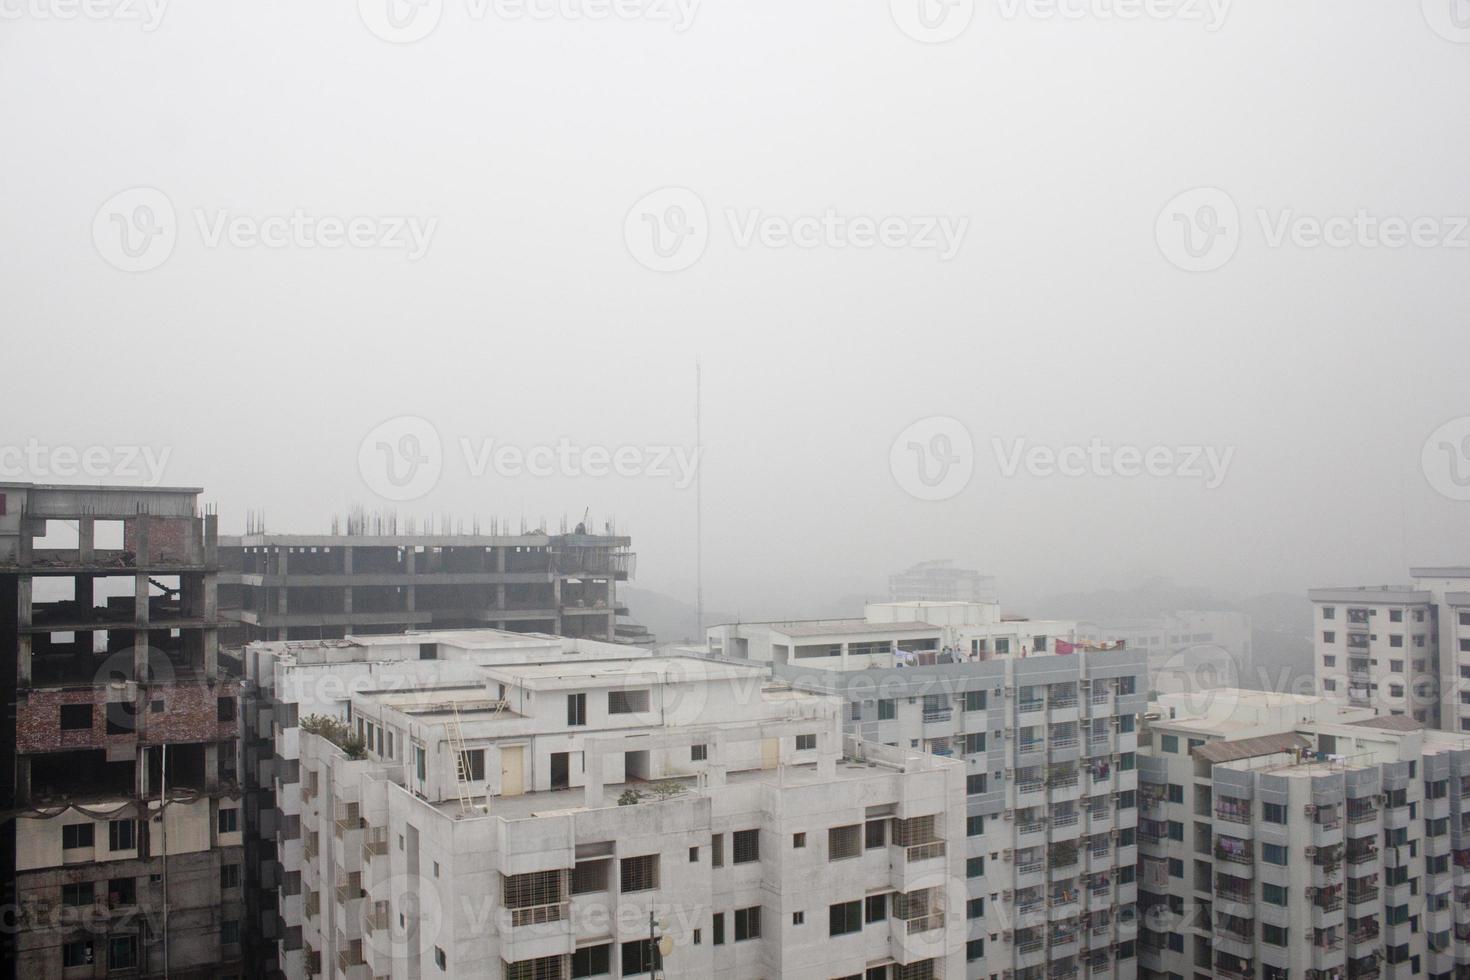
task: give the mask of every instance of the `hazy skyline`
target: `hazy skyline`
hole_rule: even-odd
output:
[[[905,34],[902,3],[641,5],[645,17],[593,19],[573,4],[543,19],[447,0],[427,37],[395,45],[373,34],[373,0],[319,6],[166,4],[102,19],[55,19],[64,4],[26,0],[0,20],[4,196],[0,262],[10,356],[0,447],[148,447],[168,454],[163,483],[203,486],[230,534],[261,509],[272,531],[322,531],[352,505],[471,519],[612,518],[635,539],[639,586],[693,599],[695,494],[675,477],[476,476],[460,445],[693,448],[695,360],[703,365],[706,606],[781,615],[884,587],[888,573],[940,556],[995,575],[1007,604],[1060,592],[1132,585],[1151,575],[1240,595],[1407,579],[1409,565],[1470,563],[1470,502],[1457,499],[1451,451],[1470,423],[1425,443],[1444,423],[1469,416],[1468,118],[1445,107],[1470,81],[1470,42],[1444,3],[1157,4],[1168,16],[1117,17],[1128,5],[983,3],[957,37],[938,45]],[[1152,449],[1215,451],[1218,477],[1136,476],[1004,474],[1020,446]],[[382,500],[359,463],[365,437],[400,416],[427,419],[442,442],[442,474],[422,498]],[[970,481],[944,500],[920,500],[891,456],[900,433],[931,417],[958,420],[974,445]],[[136,230],[140,187],[167,200],[169,253],[132,273],[99,237]],[[698,247],[661,256],[644,228]],[[1181,205],[1196,251],[1169,237],[1181,194]],[[1392,248],[1395,220],[1420,237]],[[153,30],[120,15],[155,9]],[[337,243],[363,217],[357,245]]]

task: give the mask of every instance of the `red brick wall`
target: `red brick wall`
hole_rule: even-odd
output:
[[[189,541],[194,521],[190,518],[154,518],[149,519],[148,533],[150,557],[154,560],[166,558],[181,559],[187,555]],[[124,550],[137,552],[137,540],[136,521],[128,520],[124,528]]]
[[[33,690],[23,693],[17,707],[17,752],[28,753],[103,747],[110,744],[185,742],[219,741],[236,738],[239,731],[238,681],[222,680],[212,687],[201,683],[156,686],[148,689],[146,701],[128,718],[140,730],[110,735],[106,734],[106,689]],[[60,727],[60,706],[64,704],[93,704],[93,729],[63,731]],[[225,696],[236,700],[235,718],[229,721],[219,721],[217,699]],[[163,701],[162,711],[153,711],[151,701]]]

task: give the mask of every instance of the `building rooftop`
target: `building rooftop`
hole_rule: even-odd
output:
[[[1367,727],[1400,732],[1407,732],[1423,730],[1425,726],[1420,722],[1408,716],[1381,715],[1370,718],[1345,723],[1357,727]]]
[[[1229,741],[1219,740],[1194,748],[1192,755],[1214,764],[1311,748],[1311,742],[1301,735],[1291,732]]]
[[[1372,586],[1329,587],[1308,590],[1309,600],[1316,602],[1350,602],[1374,599],[1387,602],[1422,603],[1432,601],[1431,592],[1418,589],[1411,585],[1380,585]]]
[[[613,684],[642,683],[653,684],[721,681],[739,678],[764,677],[767,667],[760,663],[744,663],[693,657],[647,656],[617,660],[592,660],[508,665],[485,668],[486,677],[496,680],[509,681],[533,689],[546,688],[553,689],[570,685],[583,686],[600,681]]]

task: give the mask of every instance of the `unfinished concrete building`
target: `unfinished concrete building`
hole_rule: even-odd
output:
[[[398,533],[396,526],[370,526],[367,522],[349,521],[346,534],[306,535],[255,533],[221,539],[221,603],[230,647],[256,641],[342,638],[348,635],[392,634],[410,630],[487,628],[650,645],[654,639],[638,625],[618,620],[628,612],[617,599],[617,583],[631,579],[636,564],[629,536],[586,533],[580,524],[572,533],[552,534],[537,530],[526,533]]]
[[[54,486],[0,482],[0,639],[6,654],[0,680],[10,712],[3,727],[0,803],[5,813],[0,871],[19,929],[4,929],[0,961],[26,978],[128,976],[181,978],[230,977],[242,974],[242,839],[237,774],[238,680],[221,674],[218,663],[216,517],[198,512],[198,489]]]

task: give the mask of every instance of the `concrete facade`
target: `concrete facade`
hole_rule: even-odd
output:
[[[1319,693],[1356,706],[1370,707],[1381,713],[1412,717],[1432,728],[1454,727],[1455,655],[1443,656],[1439,636],[1439,608],[1444,604],[1445,594],[1412,585],[1311,590],[1309,596],[1313,605],[1314,672]]]
[[[767,667],[688,657],[651,657],[642,651],[561,638],[481,633],[402,637],[399,651],[327,644],[254,644],[245,653],[284,752],[296,754],[296,780],[276,787],[284,819],[296,821],[300,833],[282,846],[284,927],[300,944],[283,944],[279,965],[287,977],[609,977],[649,975],[650,928],[670,942],[660,976],[924,978],[965,975],[965,853],[955,845],[965,826],[964,772],[956,761],[843,736],[840,699],[771,681]],[[367,748],[351,754],[304,722],[307,704],[344,722]],[[348,694],[322,679],[345,672],[355,677]],[[437,646],[434,660],[416,659],[429,642]]]
[[[259,534],[221,538],[221,601],[229,646],[262,640],[327,639],[428,629],[496,628],[644,644],[654,639],[634,624],[617,620],[628,613],[617,598],[617,582],[630,580],[636,566],[630,538],[613,534],[533,534],[381,534],[359,533],[319,535]]]
[[[198,513],[198,489],[0,484],[0,641],[6,644],[5,701],[14,708],[4,727],[3,806],[6,816],[0,874],[18,911],[19,931],[5,930],[4,962],[19,976],[68,978],[112,975],[193,978],[241,976],[249,927],[242,888],[244,832],[238,781],[239,685],[218,663],[216,517]]]
[[[1329,699],[1223,690],[1162,701],[1148,715],[1141,761],[1140,954],[1145,977],[1208,977],[1324,980],[1422,976],[1443,980],[1470,974],[1470,738],[1425,729],[1407,716],[1385,716]]]
[[[895,749],[963,760],[966,785],[966,819],[963,845],[966,857],[966,977],[1050,978],[1136,976],[1132,913],[1136,897],[1136,717],[1146,703],[1146,657],[1136,650],[1074,647],[1075,624],[1000,618],[998,604],[925,602],[869,604],[863,620],[724,625],[710,629],[710,653],[772,662],[775,676],[799,689],[832,694],[845,701],[844,728],[850,735]]]

